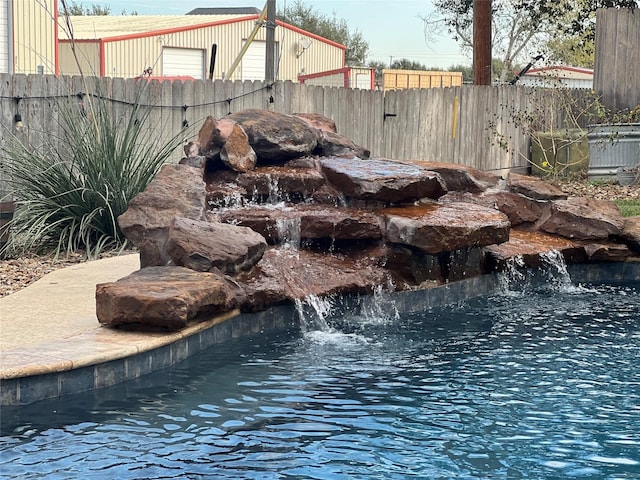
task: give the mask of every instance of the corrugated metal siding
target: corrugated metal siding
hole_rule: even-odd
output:
[[[344,67],[344,50],[331,44],[316,39],[302,31],[280,25],[276,29],[276,39],[281,43],[281,60],[279,74],[279,79],[297,81],[298,75],[310,74],[339,69]],[[301,52],[300,41],[305,37],[311,39],[312,43],[307,49],[296,58],[297,54]]]
[[[16,73],[38,73],[38,66],[42,65],[45,73],[55,73],[55,47],[56,29],[55,20],[56,16],[54,0],[20,0],[14,2],[13,28],[14,40],[14,68]]]
[[[79,42],[75,44],[77,57],[83,74],[97,76],[99,76],[99,66],[100,62],[99,45],[97,42]],[[66,42],[59,43],[59,69],[61,74],[66,75],[76,75],[80,74],[79,68],[71,49],[71,44]]]
[[[434,88],[461,86],[463,82],[463,76],[461,72],[432,71],[383,69],[383,85],[385,91],[394,90]]]
[[[9,68],[10,48],[10,39],[9,34],[10,30],[9,25],[9,0],[0,0],[0,73],[12,73]]]
[[[206,49],[206,72],[209,68],[212,43],[217,45],[217,55],[213,79],[220,79],[229,68],[242,48],[243,43],[250,35],[255,25],[255,19],[248,20],[170,33],[112,41],[105,37],[104,52],[105,76],[128,78],[138,76],[147,68],[152,66],[154,75],[163,75],[161,58],[162,47],[191,48]],[[296,59],[300,38],[307,36],[305,32],[283,26],[279,24],[275,31],[276,41],[280,48],[277,54],[280,60],[277,79],[297,82],[297,78],[300,73],[315,73],[343,67],[344,50],[334,45],[315,39],[309,49]],[[256,41],[266,41],[266,30],[262,27],[256,36]],[[242,72],[241,68],[237,68],[229,79],[234,80],[241,79]],[[61,57],[68,54],[66,50],[61,53]],[[67,60],[60,62],[68,65]],[[146,19],[142,24],[147,25]]]
[[[326,87],[345,87],[345,73],[340,72],[334,74],[318,77],[313,78],[305,79],[304,84],[307,85],[314,85]]]

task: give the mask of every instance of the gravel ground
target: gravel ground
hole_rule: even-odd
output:
[[[14,259],[0,260],[0,297],[6,296],[19,290],[36,281],[52,271],[85,261],[86,257],[81,254],[73,254],[57,260],[47,256],[31,256]],[[584,181],[558,181],[553,183],[572,196],[586,196],[591,198],[615,200],[620,199],[640,199],[640,186],[623,186],[613,183],[599,183],[595,184]],[[113,256],[115,253],[107,253],[103,256]],[[127,251],[122,253],[133,253],[133,251]]]

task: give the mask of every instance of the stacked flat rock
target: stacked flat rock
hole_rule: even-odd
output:
[[[98,319],[103,325],[176,330],[214,314],[236,310],[254,312],[314,295],[321,296],[372,292],[380,285],[398,290],[422,288],[505,268],[513,257],[530,266],[540,265],[541,255],[558,250],[568,262],[623,261],[639,250],[637,223],[625,222],[613,203],[570,197],[540,179],[511,173],[506,179],[465,166],[446,163],[369,158],[369,151],[337,133],[334,121],[316,114],[285,115],[263,110],[245,110],[220,119],[206,118],[197,139],[187,145],[181,164],[164,166],[148,187],[133,200],[118,222],[126,237],[139,248],[142,270],[116,282],[98,285],[96,293]]]

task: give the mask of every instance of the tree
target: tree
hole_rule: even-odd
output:
[[[279,20],[333,41],[346,46],[345,59],[346,64],[352,66],[360,66],[365,65],[366,58],[370,47],[359,30],[351,32],[345,19],[338,19],[334,12],[333,16],[328,16],[319,12],[309,5],[305,5],[301,0],[296,0],[291,6],[287,6],[283,11],[279,12],[277,16]]]
[[[558,37],[552,38],[546,43],[547,59],[550,63],[554,63],[574,66],[578,67],[593,68],[594,64],[595,50],[595,44],[593,40],[587,39],[583,36],[576,35],[563,38]]]
[[[75,1],[68,2],[65,0],[61,0],[60,9],[60,15],[81,16],[85,15],[88,16],[106,16],[111,15],[111,7],[108,5],[102,6],[98,4],[94,4],[84,7]],[[137,12],[132,10],[129,14],[132,15],[137,15]],[[121,13],[123,15],[127,15],[127,13],[124,9]]]
[[[65,14],[73,16],[92,15],[106,16],[111,14],[111,9],[108,5],[106,6],[101,6],[98,4],[93,4],[90,6],[85,7],[75,1],[67,2],[66,0],[62,0],[60,6],[60,14]]]
[[[498,80],[504,82],[513,73],[516,61],[523,62],[540,53],[552,57],[550,39],[575,37],[576,39],[593,40],[595,33],[595,12],[597,8],[638,8],[638,0],[493,0],[493,55],[500,58],[503,63],[503,68],[497,75]],[[435,12],[431,15],[423,18],[427,40],[444,30],[460,43],[461,49],[466,50],[472,48],[472,22],[473,16],[471,0],[434,0]]]
[[[473,70],[471,66],[461,64],[453,65],[449,66],[448,71],[459,72],[463,73],[463,83],[473,83]]]
[[[377,86],[383,85],[383,70],[388,68],[387,64],[381,61],[371,61],[368,63],[368,67],[373,68],[375,73],[375,82]]]
[[[407,70],[427,70],[427,67],[422,64],[418,62],[409,60],[405,58],[402,59],[394,60],[389,67],[392,69]]]

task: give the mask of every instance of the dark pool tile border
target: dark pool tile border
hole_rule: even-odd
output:
[[[94,365],[52,373],[0,380],[0,405],[14,405],[31,403],[48,398],[108,387],[173,365],[203,350],[235,338],[269,332],[300,329],[297,310],[291,306],[277,306],[263,312],[231,316],[209,327],[196,330],[192,335],[180,337],[171,343],[126,357]],[[399,313],[410,313],[457,302],[495,292],[500,286],[498,274],[470,278],[428,289],[384,294],[384,299],[390,301]],[[572,265],[567,268],[573,281],[577,283],[620,283],[640,280],[640,262],[621,263]],[[336,303],[352,311],[362,307],[365,300],[361,298],[340,299]]]

